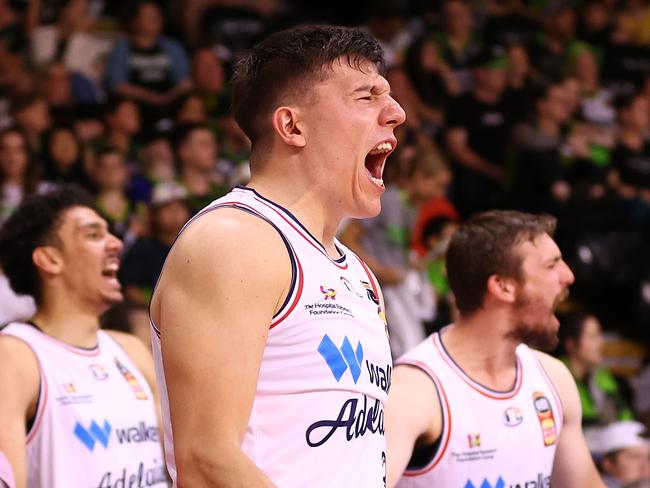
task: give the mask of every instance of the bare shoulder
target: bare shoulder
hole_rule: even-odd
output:
[[[145,344],[137,337],[131,334],[119,331],[111,330],[103,330],[123,348],[130,358],[137,362],[143,359],[150,359],[151,355]]]
[[[560,360],[546,353],[536,350],[532,350],[533,352],[539,360],[542,366],[550,378],[556,388],[560,389],[565,388],[568,386],[575,387],[575,382],[567,366]]]
[[[566,365],[561,361],[550,355],[539,351],[533,350],[557,391],[560,397],[565,414],[565,420],[580,420],[581,416],[581,407],[576,384],[574,379]]]
[[[26,369],[28,373],[32,369],[38,376],[38,361],[36,356],[31,347],[23,339],[6,334],[0,334],[0,363],[4,366],[19,366]]]
[[[287,248],[280,234],[270,223],[259,217],[240,210],[227,208],[212,211],[193,222],[181,235],[170,252],[152,301],[152,316],[156,322],[160,298],[170,287],[177,289],[182,286],[185,290],[194,290],[199,294],[204,290],[214,289],[215,286],[226,287],[235,282],[239,285],[241,280],[245,279],[250,288],[255,287],[279,294],[288,287],[291,280],[291,266]],[[218,275],[218,284],[214,281]]]
[[[397,364],[393,371],[389,401],[389,409],[393,410],[394,414],[407,418],[412,418],[411,422],[416,429],[417,437],[417,443],[433,443],[440,437],[442,428],[442,411],[440,403],[440,397],[432,377],[420,367],[408,364]],[[403,415],[408,412],[414,415]]]
[[[34,352],[28,344],[23,340],[13,336],[0,334],[0,391],[4,390],[11,397],[18,395],[26,402],[31,403],[37,400],[39,391],[40,378],[39,365],[38,360]],[[0,392],[0,399],[5,395]]]

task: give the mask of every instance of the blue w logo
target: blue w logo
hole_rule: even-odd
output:
[[[318,347],[318,351],[327,363],[338,383],[348,366],[352,375],[355,384],[356,384],[362,371],[363,349],[359,341],[355,351],[346,335],[340,348],[340,350],[326,334]]]
[[[478,487],[473,484],[469,479],[464,487],[465,488],[505,488],[505,483],[501,476],[500,475],[495,485],[491,485],[485,478],[483,481]]]
[[[97,441],[106,448],[108,444],[111,430],[111,425],[105,420],[102,428],[93,420],[88,430],[87,430],[78,422],[76,423],[74,431],[75,436],[92,452]]]

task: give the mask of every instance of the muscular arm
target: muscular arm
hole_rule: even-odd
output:
[[[591,457],[584,438],[581,425],[581,407],[577,389],[574,380],[565,365],[558,360],[544,353],[536,352],[543,366],[556,388],[563,406],[564,420],[556,451],[552,477],[552,487],[557,488],[588,487],[593,488],[605,488]]]
[[[502,169],[486,160],[469,147],[467,139],[468,135],[465,129],[458,127],[447,130],[446,137],[446,142],[450,153],[454,159],[458,161],[461,165],[482,173],[492,180],[499,182],[506,176]]]
[[[391,488],[395,486],[402,476],[410,459],[415,446],[421,444],[433,444],[441,434],[442,422],[442,416],[437,392],[431,378],[418,368],[410,366],[402,365],[394,368],[386,415],[387,455],[387,486]]]
[[[291,269],[286,247],[275,230],[262,220],[237,210],[225,209],[212,212],[192,224],[185,232],[171,251],[152,304],[152,316],[161,330],[162,352],[169,399],[179,486],[248,487],[269,487],[273,484],[240,449],[248,422],[256,390],[261,360],[273,314],[279,309],[288,291],[291,280]]]
[[[40,375],[36,358],[27,344],[17,338],[0,335],[0,417],[1,421],[0,436],[0,452],[4,453],[15,476],[16,488],[25,488],[27,481],[26,424],[27,420],[35,415],[38,400]]]

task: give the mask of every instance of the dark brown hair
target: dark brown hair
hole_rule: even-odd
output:
[[[446,263],[448,278],[459,311],[464,315],[468,315],[481,308],[487,287],[488,278],[493,275],[497,275],[519,279],[523,257],[513,249],[520,243],[533,240],[543,234],[553,235],[556,225],[556,219],[549,215],[536,215],[515,211],[498,211],[494,210],[474,215],[462,224],[451,240],[447,254]]]
[[[257,45],[252,52],[237,63],[232,82],[232,108],[235,119],[254,145],[264,133],[266,126],[265,121],[279,104],[282,97],[292,94],[304,97],[310,84],[324,76],[324,68],[329,67],[339,58],[346,58],[349,66],[359,69],[364,61],[369,61],[374,64],[379,72],[383,74],[385,65],[382,48],[376,39],[366,32],[354,28],[320,25],[308,25],[290,29],[275,33]]]

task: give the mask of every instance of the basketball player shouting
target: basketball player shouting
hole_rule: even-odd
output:
[[[385,485],[384,410],[392,368],[380,291],[368,267],[334,238],[341,218],[376,216],[383,191],[382,172],[388,154],[397,146],[393,130],[405,120],[405,114],[389,93],[389,86],[383,75],[383,53],[377,41],[360,30],[336,27],[309,26],[276,33],[261,43],[237,67],[233,83],[233,109],[235,117],[252,142],[251,182],[209,205],[187,224],[169,255],[151,304],[154,351],[163,402],[168,467],[177,486],[280,487],[376,487]]]
[[[447,255],[447,271],[459,312],[459,318],[455,323],[434,334],[396,361],[387,415],[389,486],[420,488],[446,487],[463,488],[552,487],[556,488],[603,487],[582,436],[580,404],[576,387],[569,372],[561,362],[525,344],[551,350],[557,343],[558,321],[554,314],[555,307],[565,298],[574,278],[552,237],[556,221],[550,216],[537,216],[511,211],[491,211],[470,218],[452,238]]]
[[[168,486],[158,426],[158,404],[151,354],[140,340],[127,334],[99,330],[99,316],[123,298],[116,276],[122,243],[109,233],[106,221],[93,209],[92,198],[74,186],[63,186],[51,193],[28,198],[5,223],[0,233],[0,262],[16,293],[33,295],[38,309],[29,323],[10,323],[0,331],[0,451],[7,456],[17,488]]]

